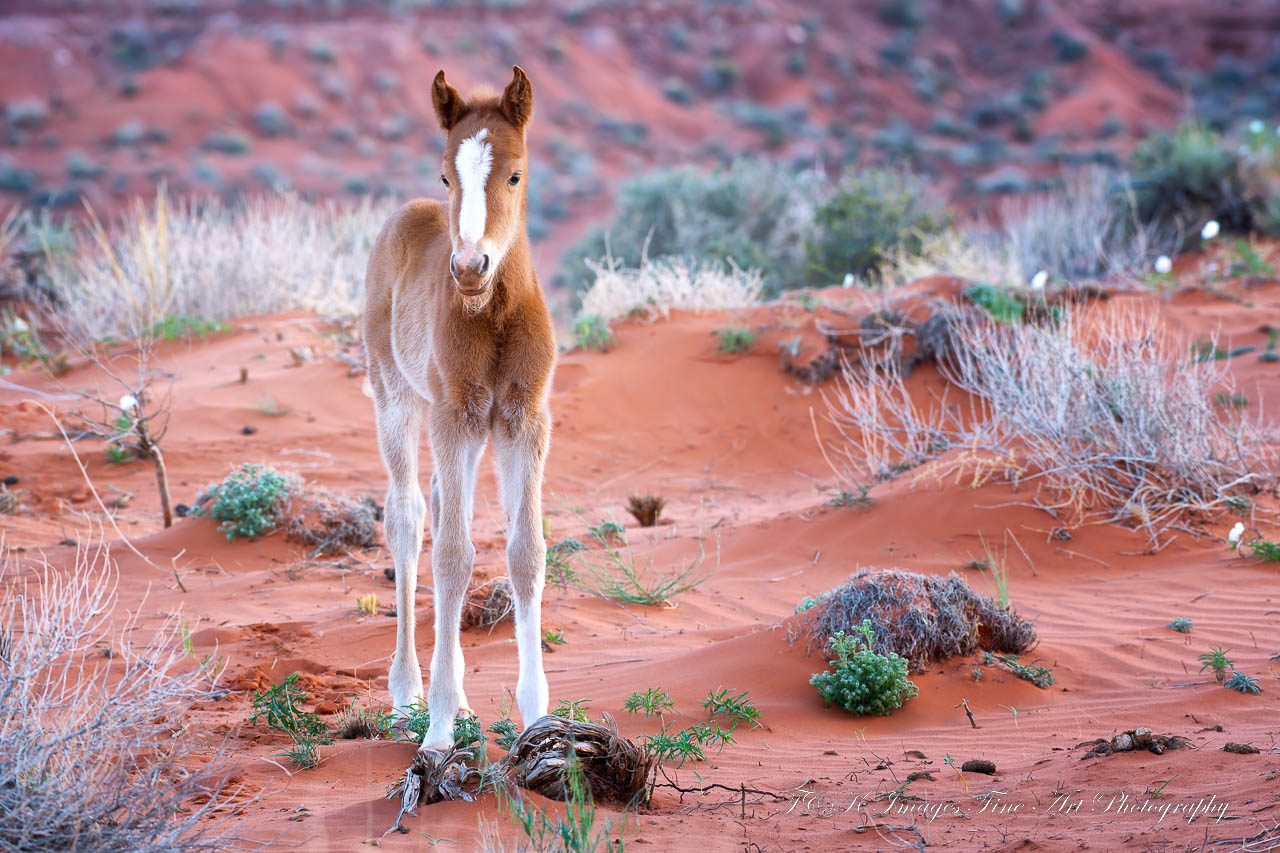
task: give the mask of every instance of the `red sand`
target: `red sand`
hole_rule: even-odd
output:
[[[587,538],[581,520],[630,522],[621,507],[632,492],[653,491],[668,498],[654,563],[660,569],[696,555],[700,534],[719,569],[673,609],[623,608],[599,598],[548,589],[544,622],[568,641],[546,657],[553,699],[591,699],[590,712],[611,711],[628,737],[657,729],[619,711],[628,692],[658,685],[672,693],[682,726],[705,718],[698,701],[713,687],[749,690],[767,727],[736,732],[738,744],[677,775],[684,787],[715,782],[735,790],[682,796],[664,788],[626,831],[629,847],[660,850],[882,850],[895,846],[886,826],[913,843],[983,850],[1189,849],[1254,835],[1280,821],[1276,740],[1277,569],[1227,553],[1225,520],[1202,539],[1184,535],[1153,557],[1143,535],[1113,526],[1086,526],[1065,543],[1048,536],[1055,523],[1009,486],[897,481],[876,486],[869,510],[828,508],[828,473],[813,436],[809,410],[823,411],[818,391],[779,372],[774,342],[810,328],[814,316],[792,305],[623,324],[613,351],[562,355],[552,403],[556,423],[546,489],[553,538]],[[119,546],[120,608],[141,608],[144,627],[180,608],[192,625],[196,652],[226,655],[228,695],[192,712],[196,726],[235,733],[248,717],[250,689],[300,671],[316,705],[328,712],[365,690],[383,701],[395,621],[357,613],[355,597],[371,591],[392,600],[383,549],[312,563],[279,536],[229,545],[208,520],[186,519],[159,533],[152,475],[145,464],[107,465],[97,444],[79,449],[103,498],[132,493],[119,525],[156,565],[180,567],[188,592]],[[164,345],[162,362],[178,375],[174,424],[165,445],[175,499],[189,504],[199,489],[243,461],[264,461],[346,494],[380,496],[386,484],[374,442],[372,407],[317,318],[252,318],[203,342]],[[947,574],[1007,531],[1016,534],[1031,561],[1010,549],[1010,595],[1017,610],[1038,622],[1039,649],[1057,681],[1046,691],[989,667],[975,684],[970,659],[955,659],[915,679],[921,695],[890,717],[858,718],[825,706],[807,681],[824,663],[786,640],[794,606],[868,565]],[[426,834],[443,850],[474,850],[480,822],[496,819],[509,838],[514,832],[493,798],[425,807],[407,823],[412,832],[376,840],[396,816],[383,791],[413,756],[410,743],[352,741],[322,747],[319,768],[289,773],[275,762],[282,741],[257,727],[243,726],[233,740],[239,778],[264,797],[238,820],[243,834],[317,850],[350,851],[366,843],[420,850]],[[53,544],[86,528],[94,506],[63,442],[39,437],[54,425],[23,393],[0,390],[0,421],[18,437],[0,448],[0,472],[20,475],[30,508],[3,521],[8,546],[42,550],[55,566],[70,563],[70,548]],[[1231,346],[1264,343],[1260,323],[1280,317],[1280,286],[1244,292],[1248,305],[1195,292],[1158,304],[1171,322],[1194,334],[1216,329]],[[486,724],[494,720],[517,671],[511,626],[465,632],[469,697]],[[1078,744],[1139,726],[1189,737],[1199,749],[1083,760]],[[483,466],[474,533],[480,574],[502,573],[502,525],[492,472]],[[1262,678],[1262,696],[1244,696],[1200,681],[1196,656],[1215,644],[1227,647],[1240,670]],[[1230,362],[1242,393],[1259,402],[1280,390],[1280,370],[1249,355]],[[757,327],[757,343],[747,356],[717,356],[714,331],[732,322]],[[418,612],[422,661],[430,659],[429,561],[425,554]],[[921,768],[934,777],[912,783],[908,815],[870,797],[894,789]],[[1152,812],[1209,799],[1226,806],[1225,817]],[[957,773],[943,761],[994,760],[997,776]],[[53,393],[57,384],[27,372],[7,379]],[[254,409],[268,394],[291,413],[273,418]],[[1189,640],[1163,626],[1177,616],[1195,621]],[[287,351],[311,345],[321,357],[298,367]],[[1260,746],[1260,756],[1223,753],[1227,740]],[[77,367],[63,379],[72,388],[92,382],[89,368]],[[738,792],[739,786],[779,792],[780,801]],[[627,524],[632,542],[643,547],[651,534]],[[964,698],[977,718],[973,729],[957,706]],[[1170,779],[1158,800],[1146,795]]]

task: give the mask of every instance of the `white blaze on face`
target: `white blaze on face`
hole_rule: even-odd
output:
[[[455,163],[460,185],[461,198],[459,216],[459,239],[462,246],[475,247],[484,235],[485,231],[487,206],[485,189],[492,162],[492,145],[485,141],[488,135],[487,129],[481,129],[478,133],[466,139],[458,146]]]

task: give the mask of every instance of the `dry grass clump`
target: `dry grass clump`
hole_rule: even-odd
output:
[[[763,289],[759,271],[741,269],[730,261],[724,264],[709,261],[693,262],[674,257],[655,260],[643,259],[639,267],[624,267],[609,259],[602,262],[587,261],[595,281],[582,297],[581,316],[595,316],[605,323],[638,311],[650,318],[667,317],[672,309],[721,309],[742,307],[758,301]]]
[[[655,527],[659,522],[661,512],[665,505],[665,499],[656,495],[636,495],[629,496],[628,503],[628,511],[642,527]]]
[[[480,584],[469,590],[463,605],[461,620],[461,628],[478,627],[491,627],[513,616],[515,603],[513,586],[508,576],[500,576]]]
[[[217,320],[289,310],[308,310],[323,313],[354,313],[360,309],[367,254],[382,224],[396,207],[395,201],[366,199],[354,205],[308,202],[290,194],[249,198],[232,208],[212,198],[171,203],[162,190],[152,205],[139,204],[116,225],[109,228],[94,220],[70,252],[51,252],[48,272],[61,319],[74,339],[96,340],[104,337],[137,338],[167,317],[180,316]]]
[[[809,648],[824,647],[835,632],[855,633],[864,619],[870,620],[875,639],[870,649],[880,654],[893,652],[908,660],[913,670],[922,671],[926,666],[959,655],[970,655],[979,649],[1018,654],[1030,649],[1037,641],[1033,625],[1012,610],[1001,608],[992,598],[976,593],[963,579],[953,574],[946,578],[893,569],[868,569],[859,571],[844,584],[828,593],[803,615]]]
[[[105,547],[80,547],[74,565],[61,572],[42,564],[29,574],[0,553],[0,809],[0,850],[34,853],[42,851],[182,851],[227,849],[230,840],[218,814],[228,807],[233,796],[218,769],[220,760],[181,718],[193,703],[210,697],[214,671],[183,651],[175,616],[140,645],[136,623],[113,626],[110,621],[115,604],[115,574]]]
[[[1038,323],[999,324],[976,310],[951,326],[952,347],[939,364],[951,387],[967,393],[965,406],[949,405],[947,399],[916,400],[893,368],[871,371],[846,363],[837,387],[823,396],[840,439],[827,443],[828,457],[843,485],[880,481],[926,463],[934,475],[970,473],[976,485],[994,474],[1036,488],[1031,500],[1070,527],[1094,519],[1131,524],[1147,531],[1153,540],[1187,514],[1227,509],[1271,480],[1273,467],[1261,424],[1243,409],[1214,405],[1215,396],[1233,390],[1225,362],[1201,357],[1168,331],[1155,313],[1121,306],[1055,307]]]
[[[376,547],[379,543],[376,508],[367,500],[356,501],[323,489],[311,488],[296,488],[289,493],[286,507],[281,514],[285,519],[284,529],[286,538],[327,555],[341,554],[350,550]]]

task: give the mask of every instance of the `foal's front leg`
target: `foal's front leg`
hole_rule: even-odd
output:
[[[477,469],[484,446],[484,432],[473,427],[443,407],[433,407],[430,415],[432,452],[435,462],[432,513],[432,562],[434,589],[435,643],[432,656],[428,694],[429,728],[421,747],[422,751],[446,751],[453,745],[453,724],[459,709],[467,706],[463,685],[464,663],[460,641],[460,622],[463,600],[473,571],[475,552],[470,536],[470,525]]]
[[[541,603],[545,579],[545,540],[543,535],[541,494],[545,459],[548,451],[550,417],[544,405],[531,412],[518,409],[509,411],[494,426],[494,446],[500,492],[507,519],[507,566],[516,599],[515,628],[519,658],[519,673],[516,696],[523,722],[526,728],[548,712],[548,687],[542,660]]]

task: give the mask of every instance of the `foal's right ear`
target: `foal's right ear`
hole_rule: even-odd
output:
[[[446,80],[445,73],[442,68],[435,77],[432,86],[432,101],[438,119],[443,130],[449,132],[467,112],[467,105],[456,89]]]

